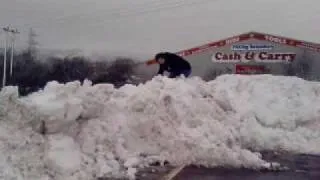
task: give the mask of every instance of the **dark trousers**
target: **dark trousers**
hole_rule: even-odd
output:
[[[178,71],[170,72],[169,78],[175,78],[181,76],[179,75],[184,75],[185,77],[189,77],[191,73],[191,70],[189,69],[185,70],[182,70]]]

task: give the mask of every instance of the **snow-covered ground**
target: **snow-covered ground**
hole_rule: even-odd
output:
[[[19,98],[16,87],[7,87],[0,92],[0,179],[49,180],[86,180],[101,177],[119,177],[124,176],[133,178],[136,171],[152,162],[167,160],[174,165],[187,164],[193,164],[209,166],[242,167],[257,169],[269,167],[269,163],[262,160],[258,152],[264,150],[314,154],[320,154],[320,82],[310,82],[297,78],[266,75],[247,76],[235,75],[224,75],[211,82],[205,82],[195,77],[187,79],[170,79],[163,77],[156,77],[151,81],[138,86],[128,85],[116,90],[112,85],[104,84],[91,86],[90,82],[86,82],[82,85],[78,82],[59,84],[55,82],[50,82],[43,91],[35,93],[23,98]]]

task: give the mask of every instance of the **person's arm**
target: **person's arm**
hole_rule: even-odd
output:
[[[151,59],[145,62],[147,63],[145,64],[150,65],[157,64],[157,61],[155,59]]]
[[[160,66],[157,74],[159,74],[163,75],[163,74],[165,70],[165,65],[161,64]]]

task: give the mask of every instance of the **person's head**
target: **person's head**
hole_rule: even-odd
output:
[[[155,60],[160,64],[161,64],[165,63],[165,59],[164,54],[166,53],[158,53],[157,55],[156,53]]]

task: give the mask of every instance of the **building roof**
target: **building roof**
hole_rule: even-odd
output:
[[[285,45],[302,48],[308,49],[313,51],[320,52],[320,44],[313,43],[294,39],[285,37],[268,34],[256,32],[248,32],[250,33],[246,33],[235,36],[229,38],[199,46],[190,49],[184,50],[177,52],[177,54],[183,56],[187,56],[196,54],[210,50],[214,49],[215,48],[222,47],[227,45],[244,41],[251,39],[255,39],[259,40],[268,41],[274,43]]]

